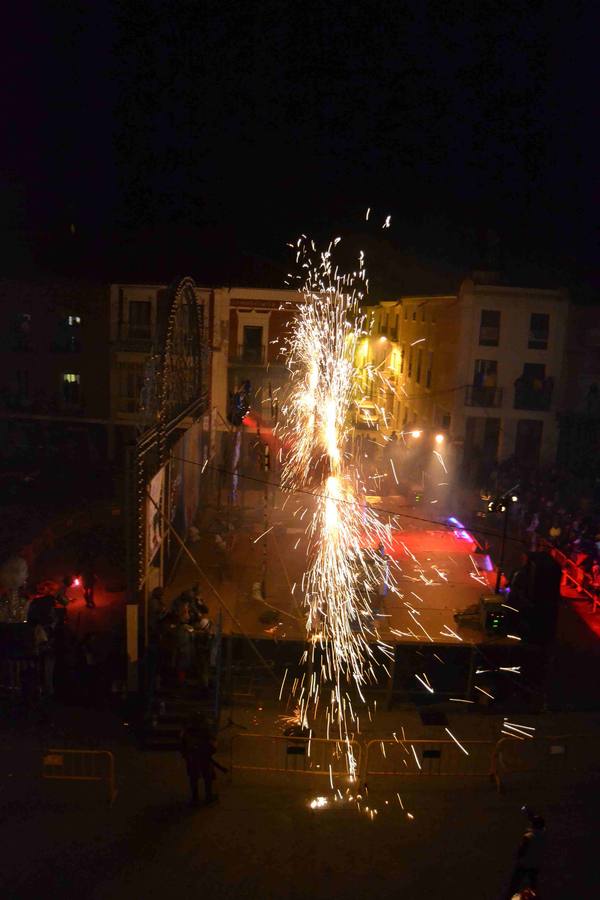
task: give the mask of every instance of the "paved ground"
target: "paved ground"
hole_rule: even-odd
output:
[[[544,900],[591,900],[597,896],[595,839],[600,785],[594,774],[571,775],[565,779],[540,774],[512,782],[507,793],[499,796],[485,778],[390,779],[390,785],[370,794],[368,805],[379,810],[375,816],[330,802],[324,809],[310,810],[310,799],[331,793],[323,779],[312,784],[302,776],[275,776],[272,781],[239,775],[221,780],[219,805],[191,811],[186,804],[184,772],[177,754],[140,754],[127,738],[127,728],[81,710],[79,728],[114,747],[117,756],[119,797],[111,810],[94,785],[41,782],[37,777],[42,742],[33,730],[3,731],[0,807],[0,841],[4,849],[1,878],[4,897],[112,900],[143,898],[188,898],[197,892],[205,898],[354,898],[363,896],[500,900],[505,890],[514,850],[524,826],[520,805],[527,803],[547,816],[549,849],[542,880]],[[405,810],[398,803],[395,791],[400,790]],[[588,720],[588,727],[599,732],[598,723]]]

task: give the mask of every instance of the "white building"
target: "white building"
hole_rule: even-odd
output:
[[[557,412],[562,408],[565,377],[565,344],[569,304],[565,291],[514,287],[498,284],[490,274],[481,273],[464,281],[456,295],[403,297],[397,301],[383,302],[375,310],[375,330],[369,344],[368,358],[387,370],[389,387],[382,387],[375,399],[388,417],[388,430],[400,431],[414,425],[445,430],[466,463],[487,465],[513,456],[530,465],[554,463],[557,449]]]

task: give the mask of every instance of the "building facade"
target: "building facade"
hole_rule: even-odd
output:
[[[512,457],[529,466],[554,463],[557,450],[557,415],[564,403],[566,337],[569,305],[565,292],[505,286],[482,274],[464,281],[456,295],[401,298],[393,302],[383,302],[375,309],[373,334],[363,355],[388,376],[374,381],[375,402],[389,432],[420,428],[442,429],[448,436],[467,469],[485,468]]]
[[[280,352],[287,325],[300,296],[296,291],[230,287],[195,287],[197,302],[204,318],[208,353],[209,425],[214,449],[218,434],[231,429],[234,417],[233,401],[241,386],[249,384],[254,403],[267,420],[277,416],[279,393],[287,378]],[[110,421],[116,450],[133,439],[145,422],[141,400],[149,374],[148,365],[156,343],[160,304],[166,290],[166,285],[113,284],[110,288]]]
[[[0,284],[0,327],[4,336],[3,351],[0,355],[0,419],[2,431],[2,452],[5,459],[15,455],[34,461],[37,454],[42,462],[50,459],[53,453],[62,458],[94,463],[106,457],[109,426],[109,370],[107,293],[106,286],[67,281],[58,281],[42,283],[2,280]]]

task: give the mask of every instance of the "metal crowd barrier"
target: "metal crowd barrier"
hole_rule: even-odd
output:
[[[594,614],[598,605],[600,605],[600,600],[597,593],[586,586],[589,582],[587,574],[584,569],[566,555],[563,551],[547,542],[544,541],[542,545],[550,554],[561,567],[562,571],[563,581],[571,583],[572,587],[576,589],[580,595],[585,597],[592,602]]]
[[[526,739],[506,737],[497,742],[492,755],[492,774],[499,788],[503,788],[511,775],[531,773],[544,776],[596,771],[600,771],[600,741],[595,736],[583,735],[559,735]]]
[[[362,754],[360,744],[355,741],[345,742],[332,739],[297,737],[241,733],[233,736],[230,747],[230,772],[239,771],[248,771],[336,777],[348,775],[348,748],[354,756],[356,776],[360,774]]]
[[[370,783],[375,778],[402,778],[408,776],[425,777],[442,775],[459,776],[481,775],[494,780],[490,762],[495,746],[493,741],[480,741],[460,740],[463,749],[452,739],[432,740],[387,740],[372,740],[367,743],[364,774],[364,781]]]
[[[48,749],[43,758],[43,778],[56,780],[79,781],[106,782],[108,800],[110,807],[114,803],[117,793],[115,782],[115,761],[113,752],[102,750],[61,749]]]

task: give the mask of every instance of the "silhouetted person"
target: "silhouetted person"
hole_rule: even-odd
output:
[[[197,805],[199,801],[198,782],[201,777],[204,781],[205,799],[207,804],[214,802],[217,798],[212,792],[212,782],[214,778],[214,766],[224,773],[228,770],[215,761],[213,757],[216,750],[205,717],[201,714],[197,714],[182,733],[181,746],[181,752],[186,764],[190,787],[190,801],[192,805]]]
[[[536,888],[540,869],[543,859],[546,841],[545,822],[541,816],[532,814],[525,806],[524,811],[529,819],[529,824],[518,847],[516,863],[511,880],[507,898],[512,898],[514,894],[526,887]]]
[[[94,595],[94,590],[97,579],[92,567],[91,562],[87,562],[82,571],[82,579],[84,591],[84,598],[87,607],[91,609],[95,608]]]

